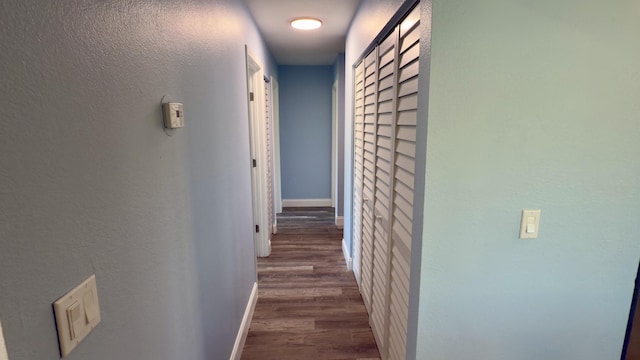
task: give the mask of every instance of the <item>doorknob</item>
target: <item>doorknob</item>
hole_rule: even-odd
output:
[[[363,198],[364,203],[365,202],[368,202],[369,200],[369,198]]]
[[[381,215],[377,215],[376,218],[376,220],[381,220],[382,218],[382,216]]]

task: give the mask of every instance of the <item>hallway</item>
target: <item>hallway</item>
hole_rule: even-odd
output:
[[[379,359],[379,354],[368,321],[368,316],[352,273],[346,269],[341,247],[342,232],[333,223],[334,213],[332,208],[285,208],[284,214],[278,214],[278,234],[273,236],[271,256],[258,259],[258,277],[259,297],[241,359],[281,360],[297,359]]]

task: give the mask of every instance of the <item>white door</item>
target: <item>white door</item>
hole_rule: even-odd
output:
[[[405,359],[406,347],[411,250],[415,168],[417,110],[418,106],[418,82],[420,26],[419,10],[417,7],[402,23],[399,28],[399,35],[397,65],[397,89],[394,140],[394,179],[392,211],[390,292],[389,303],[390,315],[390,328],[389,359]]]
[[[419,40],[419,11],[417,7],[396,27],[395,31],[379,44],[356,68],[354,82],[354,217],[353,221],[354,237],[354,270],[370,318],[370,322],[382,359],[402,360],[406,358],[406,346],[414,189],[418,82]]]
[[[353,142],[354,146],[353,195],[353,217],[352,221],[353,233],[353,271],[362,293],[363,286],[362,281],[362,253],[364,244],[362,244],[363,188],[363,173],[364,129],[364,62],[362,62],[355,68],[354,107],[354,138]]]
[[[268,256],[271,250],[270,239],[270,231],[268,203],[268,165],[266,139],[267,135],[264,104],[264,82],[263,67],[260,61],[246,48],[248,101],[251,156],[248,163],[251,167],[253,212],[253,220],[252,229],[254,233],[254,243],[257,256],[262,257]]]
[[[279,125],[279,87],[277,82],[272,76],[271,81],[272,97],[272,102],[273,136],[274,141],[273,148],[274,152],[273,156],[274,188],[274,210],[276,214],[282,212],[281,182],[280,163],[280,148]],[[273,229],[273,233],[277,233],[277,227]],[[276,221],[277,223],[277,216]]]
[[[264,83],[264,96],[265,126],[266,133],[265,134],[265,147],[267,164],[266,169],[267,193],[268,221],[269,227],[264,230],[269,232],[269,240],[276,227],[276,221],[274,205],[274,178],[273,151],[274,147],[273,124],[271,96],[271,83],[265,80]]]
[[[374,216],[375,167],[376,138],[375,131],[375,60],[376,56],[375,51],[364,58],[363,113],[363,151],[362,220],[362,274],[361,279],[363,299],[371,316],[373,309],[373,278],[374,228],[375,214]]]
[[[373,322],[380,338],[379,347],[381,354],[387,354],[389,343],[389,328],[388,323],[390,258],[391,246],[390,238],[392,181],[393,161],[393,143],[395,91],[396,91],[395,80],[396,71],[395,62],[396,34],[394,33],[381,43],[377,48],[377,52],[376,131],[377,142],[376,157],[375,217],[376,215],[374,238],[374,297],[377,293],[379,300],[374,303]]]

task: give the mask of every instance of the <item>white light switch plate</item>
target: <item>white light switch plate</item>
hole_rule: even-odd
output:
[[[529,239],[538,238],[540,220],[541,214],[541,210],[523,210],[522,213],[520,236],[521,239]]]
[[[95,275],[94,274],[75,288],[56,301],[54,307],[61,353],[62,357],[67,356],[93,329],[101,321],[100,313]]]

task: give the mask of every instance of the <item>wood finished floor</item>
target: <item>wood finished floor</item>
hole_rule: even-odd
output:
[[[342,232],[334,224],[334,214],[332,208],[285,208],[283,214],[278,215],[278,234],[272,238],[272,253],[268,258],[258,258],[258,299],[242,356],[242,360],[264,360],[315,359],[350,360],[379,359],[379,354],[368,321],[368,316],[352,272],[347,270],[341,248]]]
[[[634,319],[632,325],[632,331],[630,336],[629,341],[627,352],[625,360],[640,360],[640,308],[637,307],[637,309],[634,315]],[[640,298],[637,304],[637,306],[640,306]]]

